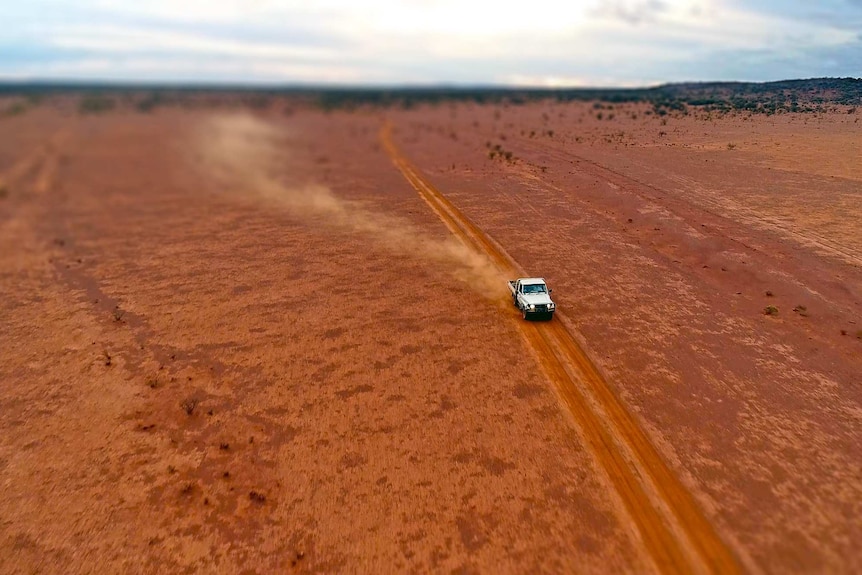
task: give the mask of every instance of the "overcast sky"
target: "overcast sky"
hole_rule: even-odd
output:
[[[827,76],[862,77],[862,0],[585,0],[401,0],[79,0],[0,0],[0,78],[213,82],[345,84],[503,84],[549,86],[637,86],[680,81],[735,80],[760,81]]]

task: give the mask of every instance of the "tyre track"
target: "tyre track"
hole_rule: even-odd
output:
[[[4,189],[4,195],[8,195],[14,207],[0,206],[0,225],[22,224],[22,210],[32,210],[53,183],[55,174],[59,165],[59,155],[58,150],[66,137],[66,132],[62,130],[57,130],[50,135],[44,143],[29,152],[5,171],[0,174],[0,189]]]
[[[647,551],[660,571],[666,573],[736,573],[740,570],[737,560],[707,520],[694,499],[665,463],[640,426],[618,398],[561,320],[541,325],[520,321],[516,324],[569,410],[595,457],[610,479]],[[468,219],[419,172],[401,153],[392,141],[390,125],[381,130],[381,142],[398,169],[454,235],[470,247],[487,256],[504,275],[519,275],[522,269],[504,249]]]
[[[720,201],[703,192],[702,186],[694,179],[671,174],[670,179],[685,187],[698,204],[689,202],[685,205],[690,209],[694,208],[717,219],[742,223],[758,228],[764,228],[785,236],[804,246],[812,247],[855,266],[862,266],[862,251],[843,245],[812,230],[802,230],[772,218],[767,218],[752,209],[729,200]],[[520,141],[520,145],[535,152],[544,153],[565,163],[574,165],[590,175],[618,186],[627,192],[636,195],[645,200],[662,206],[684,220],[680,213],[681,200],[669,191],[627,175],[619,171],[577,154],[561,150],[551,145],[535,142]],[[727,238],[740,244],[749,249],[754,249],[738,238],[723,234]],[[658,195],[647,194],[644,189],[650,189]]]
[[[47,147],[40,147],[40,148],[28,154],[8,168],[5,172],[0,173],[0,186],[4,186],[23,178],[35,170],[38,165],[43,159],[47,152]]]

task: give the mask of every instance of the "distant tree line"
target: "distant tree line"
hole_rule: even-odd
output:
[[[326,110],[350,109],[362,106],[411,108],[418,105],[454,102],[466,102],[519,105],[534,101],[596,101],[608,103],[646,103],[652,105],[654,113],[661,116],[673,112],[686,113],[689,107],[718,112],[740,111],[769,114],[788,112],[818,112],[835,105],[862,106],[862,78],[818,78],[761,83],[725,82],[667,84],[650,88],[571,88],[559,89],[492,87],[411,87],[395,88],[245,87],[216,85],[204,86],[150,86],[111,84],[17,83],[0,83],[0,96],[24,96],[32,99],[54,94],[81,94],[81,111],[99,111],[108,107],[104,99],[110,96],[130,101],[143,113],[161,106],[186,105],[196,99],[213,103],[233,102],[253,107],[267,107],[274,97],[288,97],[314,104]]]
[[[333,89],[317,92],[316,101],[325,109],[349,108],[364,105],[413,107],[420,104],[437,104],[451,101],[519,105],[538,100],[573,101],[597,101],[609,103],[647,103],[652,105],[656,114],[663,115],[673,112],[685,112],[690,105],[709,111],[746,111],[754,113],[807,112],[824,111],[827,105],[862,106],[862,79],[850,78],[821,78],[763,83],[746,83],[736,82],[668,84],[651,88],[610,89],[588,88],[555,89],[478,87],[474,88]]]

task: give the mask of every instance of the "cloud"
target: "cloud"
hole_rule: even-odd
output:
[[[51,32],[47,42],[56,47],[116,54],[131,53],[201,54],[222,55],[253,58],[291,60],[307,60],[336,59],[340,53],[338,49],[292,42],[264,42],[226,38],[202,34],[149,28],[137,28],[118,26],[79,26],[59,26]]]
[[[716,80],[766,81],[793,78],[806,78],[827,76],[834,77],[858,77],[862,68],[862,40],[847,44],[781,51],[763,50],[729,50],[715,53],[712,73]],[[696,61],[684,64],[677,72],[694,77],[698,73]]]
[[[34,0],[13,5],[5,15],[9,23],[0,41],[0,74],[39,77],[69,77],[77,71],[91,79],[118,79],[223,81],[399,84],[404,83],[510,83],[542,85],[642,85],[664,80],[725,80],[732,71],[748,79],[773,79],[789,70],[805,70],[807,75],[859,75],[859,68],[852,49],[858,48],[862,0],[827,0],[814,4],[773,0],[592,0],[584,2],[549,0],[538,5],[513,0],[367,0],[361,4],[330,0],[260,0],[250,3],[237,0],[152,0],[148,2],[84,0],[71,4],[55,0]]]
[[[655,21],[656,17],[666,11],[668,7],[667,3],[662,0],[610,0],[601,3],[594,11],[595,16],[620,20],[629,24],[638,24]]]

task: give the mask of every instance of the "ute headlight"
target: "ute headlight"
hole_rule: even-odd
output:
[[[535,304],[530,304],[529,308],[532,310],[535,310]]]
[[[549,305],[548,303],[548,309],[553,309],[555,308],[555,304],[554,303],[550,303]]]

